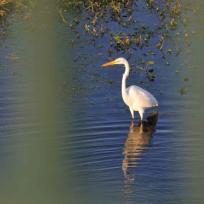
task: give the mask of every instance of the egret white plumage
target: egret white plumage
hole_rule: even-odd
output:
[[[138,111],[142,122],[144,114],[144,113],[146,109],[154,107],[158,107],[158,103],[155,97],[150,93],[142,88],[138,86],[134,85],[127,87],[126,86],[126,81],[129,75],[130,68],[129,65],[128,61],[124,58],[118,58],[114,60],[109,62],[102,65],[100,66],[105,67],[111,66],[116,64],[120,64],[124,65],[125,69],[125,71],[122,78],[121,92],[124,103],[128,106],[133,120],[134,120],[134,111]]]

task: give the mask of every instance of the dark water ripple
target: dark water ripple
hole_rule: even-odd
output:
[[[79,111],[79,118],[77,115],[70,123],[69,137],[62,136],[63,143],[60,147],[62,152],[70,151],[69,161],[65,161],[64,165],[71,165],[69,171],[74,172],[80,183],[80,189],[86,193],[87,184],[93,190],[94,186],[100,189],[102,194],[115,199],[115,200],[122,199],[121,203],[126,202],[131,203],[140,202],[145,203],[158,202],[161,198],[167,203],[181,199],[184,187],[183,182],[188,176],[178,163],[184,157],[176,150],[180,149],[186,150],[188,141],[183,143],[182,139],[183,131],[178,128],[182,121],[180,115],[185,109],[180,101],[163,101],[159,114],[159,119],[154,132],[150,143],[146,146],[140,145],[137,149],[132,152],[128,169],[128,175],[123,171],[124,151],[126,141],[128,137],[130,125],[129,113],[124,106],[119,103],[115,109],[111,109],[111,103],[107,103],[103,100],[99,99],[101,103],[99,106],[106,107],[101,111],[90,111],[87,107],[86,111]],[[95,110],[96,105],[89,108]],[[116,101],[111,102],[116,104]],[[138,121],[138,116],[135,120]],[[134,149],[134,143],[132,145]]]

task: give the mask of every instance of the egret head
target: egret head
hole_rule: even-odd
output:
[[[126,59],[121,57],[122,58],[118,58],[112,61],[106,63],[100,66],[105,67],[111,66],[117,64],[123,64],[123,65],[127,63],[127,60]]]

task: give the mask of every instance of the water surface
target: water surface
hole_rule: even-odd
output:
[[[109,58],[104,52],[101,56],[84,35],[74,46],[72,42],[74,35],[56,18],[57,14],[51,4],[48,8],[43,2],[36,5],[47,8],[43,11],[37,8],[33,18],[23,21],[11,17],[7,39],[1,40],[0,53],[0,155],[1,166],[0,171],[0,202],[5,203],[157,203],[202,203],[203,197],[202,190],[203,182],[202,147],[203,141],[202,112],[202,77],[203,47],[201,43],[203,35],[201,31],[203,15],[201,8],[196,14],[189,14],[190,24],[186,31],[190,33],[195,29],[197,34],[191,35],[191,47],[187,47],[191,54],[185,51],[178,58],[172,58],[171,64],[166,66],[157,59],[157,79],[153,82],[146,80],[144,73],[139,70],[131,74],[127,84],[136,84],[145,88],[155,95],[160,105],[158,120],[156,124],[146,123],[140,126],[138,113],[136,114],[135,125],[131,125],[129,109],[122,102],[120,91],[120,86],[123,68],[119,66],[111,69],[102,70],[99,66]],[[188,86],[189,91],[187,95],[181,95],[179,89],[184,86]],[[177,67],[181,67],[182,71],[179,76],[176,71]],[[191,79],[187,82],[182,81],[185,76]],[[196,1],[200,7],[204,8],[201,1]],[[186,59],[189,66],[185,67],[183,63]]]

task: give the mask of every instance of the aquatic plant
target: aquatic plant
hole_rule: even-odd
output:
[[[115,53],[119,54],[120,53],[130,58],[135,55],[137,50],[137,55],[143,56],[142,63],[145,67],[148,61],[150,61],[159,55],[166,65],[168,65],[168,55],[173,55],[177,56],[179,48],[176,46],[173,48],[168,47],[168,41],[172,35],[175,35],[177,28],[181,21],[182,5],[181,0],[118,0],[120,1],[112,0],[87,0],[89,1],[81,0],[59,0],[59,11],[62,21],[72,30],[76,33],[78,38],[82,35],[81,29],[91,38],[95,45],[97,44],[97,40],[106,36],[107,44],[111,45],[107,48],[107,52],[111,57]],[[153,75],[153,70],[150,75],[149,71],[147,72],[147,78],[151,80],[155,79],[156,75]],[[154,67],[156,63],[149,65]],[[142,60],[138,58],[138,62]]]
[[[7,14],[10,10],[11,4],[12,6],[12,1],[10,0],[0,0],[0,20],[7,15]]]
[[[189,46],[188,33],[182,35],[179,29],[182,26],[186,26],[188,22],[187,18],[182,16],[183,7],[181,0],[95,0],[57,0],[57,8],[60,18],[65,25],[68,28],[75,33],[72,43],[79,42],[78,39],[83,35],[87,36],[96,48],[100,54],[107,54],[111,57],[115,57],[121,55],[127,58],[133,58],[136,65],[133,69],[142,67],[146,74],[147,78],[152,81],[156,78],[155,72],[157,68],[157,63],[163,61],[165,65],[169,65],[169,56],[179,56],[181,49],[176,41],[181,36],[184,36],[186,42]],[[32,0],[0,0],[0,22],[6,18],[13,8],[24,9],[24,8],[28,10],[33,7],[34,1]],[[148,64],[149,61],[154,61],[154,64]],[[100,43],[101,38],[106,45]]]
[[[0,0],[0,21],[6,17],[12,10],[19,9],[27,8],[31,5],[33,1],[31,0]]]

